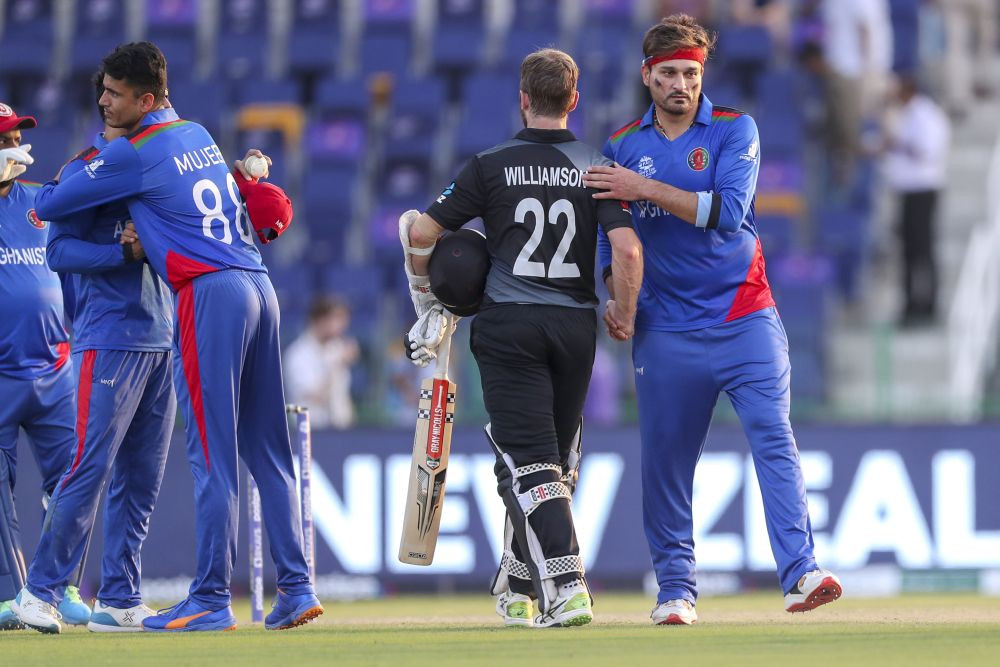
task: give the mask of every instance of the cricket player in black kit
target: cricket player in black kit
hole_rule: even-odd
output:
[[[521,64],[520,105],[526,128],[512,139],[476,155],[423,215],[410,210],[400,218],[400,233],[418,319],[409,335],[412,359],[426,364],[451,322],[426,287],[428,257],[437,239],[447,230],[456,230],[474,217],[484,218],[490,265],[482,306],[472,325],[471,346],[481,374],[485,404],[491,420],[484,430],[497,458],[498,490],[507,508],[506,548],[492,592],[499,596],[497,610],[507,624],[536,626],[583,625],[592,621],[591,600],[573,524],[570,502],[578,465],[582,410],[592,371],[597,325],[594,267],[598,224],[606,231],[612,244],[616,301],[609,301],[604,318],[610,335],[619,340],[630,339],[642,273],[642,251],[627,208],[614,201],[593,199],[596,190],[584,187],[582,177],[590,166],[611,164],[599,151],[578,141],[566,127],[567,114],[576,108],[578,68],[570,56],[552,48],[529,54]],[[539,615],[532,613],[537,599]]]

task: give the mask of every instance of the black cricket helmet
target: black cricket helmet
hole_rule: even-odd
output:
[[[429,273],[431,291],[447,310],[458,316],[472,316],[478,311],[483,299],[486,281],[491,266],[485,235],[477,230],[470,228],[464,228],[445,235],[438,241],[430,258]]]

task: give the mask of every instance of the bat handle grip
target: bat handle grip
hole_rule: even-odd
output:
[[[438,379],[448,379],[448,371],[450,356],[450,351],[452,336],[454,330],[455,316],[449,314],[446,333],[438,347],[436,360],[434,377]]]

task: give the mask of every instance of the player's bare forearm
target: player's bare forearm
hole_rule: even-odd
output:
[[[410,229],[410,245],[415,248],[428,248],[434,245],[440,236],[444,233],[445,229],[426,213],[421,213]],[[428,274],[428,267],[431,255],[411,255],[413,269],[416,275],[424,276]]]
[[[631,169],[617,165],[612,167],[600,166],[590,167],[583,179],[584,185],[595,188],[602,191],[592,195],[597,199],[612,199],[626,201],[649,201],[679,218],[691,224],[695,224],[697,217],[698,197],[696,193],[683,190],[657,180],[644,177]]]
[[[641,243],[632,228],[618,228],[609,232],[608,236],[612,246],[612,273],[610,277],[612,300],[605,315],[605,319],[610,335],[619,340],[628,340],[634,332],[634,324],[638,295],[641,287],[643,270],[643,257]]]

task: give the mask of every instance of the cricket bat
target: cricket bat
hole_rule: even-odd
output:
[[[421,385],[405,511],[398,555],[399,562],[425,566],[432,564],[439,531],[452,433],[456,385],[448,377],[452,325],[449,324],[447,334],[438,347],[433,377],[425,379]]]

